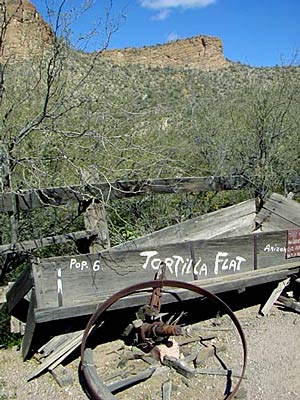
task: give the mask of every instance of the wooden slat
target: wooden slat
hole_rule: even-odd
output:
[[[91,184],[84,186],[75,186],[47,188],[23,191],[15,194],[9,193],[3,193],[0,197],[0,212],[8,212],[13,210],[13,197],[15,197],[18,210],[28,210],[49,205],[57,205],[65,204],[71,201],[81,201],[90,198],[97,198],[101,201],[106,201],[109,199],[120,198],[150,194],[176,193],[185,192],[194,192],[230,190],[241,189],[247,187],[248,183],[240,176],[222,177],[218,176],[216,177],[213,176],[209,177],[191,177],[141,180],[121,181],[98,183]]]
[[[89,303],[93,298],[96,301],[103,301],[107,296],[121,288],[146,280],[152,280],[156,272],[149,264],[144,269],[143,266],[147,260],[147,256],[142,256],[140,250],[133,251],[106,251],[99,254],[80,255],[72,257],[58,257],[42,260],[33,266],[34,279],[36,287],[38,307],[56,307],[60,306],[58,288],[61,285],[62,306]],[[190,257],[190,248],[188,243],[182,243],[182,244],[166,246],[161,249],[158,255],[163,259],[177,254],[185,260]],[[185,271],[184,277],[178,273],[177,279],[186,280],[192,280],[193,276],[192,271]],[[168,275],[175,271],[175,266],[168,268]],[[153,266],[158,267],[160,260],[153,262]],[[173,258],[173,265],[177,260]]]
[[[257,234],[257,240],[256,244],[257,254],[257,269],[274,266],[286,263],[287,264],[295,261],[295,259],[286,259],[286,251],[287,231],[277,231],[273,232],[269,232]]]
[[[260,311],[260,314],[264,316],[268,315],[272,307],[279,297],[280,295],[287,286],[289,285],[291,278],[289,277],[284,280],[280,282],[279,282],[278,286],[274,289],[269,298]]]
[[[249,200],[233,206],[232,206],[204,215],[186,221],[160,230],[131,241],[126,242],[114,247],[116,249],[130,249],[143,248],[171,243],[176,243],[180,241],[198,240],[216,238],[230,237],[234,236],[250,234],[254,228],[255,208],[255,200]]]
[[[0,245],[0,254],[19,253],[28,251],[39,248],[48,246],[61,244],[85,238],[89,238],[94,236],[98,233],[95,231],[80,231],[59,235],[38,239],[3,245]]]
[[[25,323],[28,309],[28,302],[24,298],[25,296],[30,290],[33,286],[33,277],[31,268],[28,267],[21,273],[15,282],[8,291],[6,295],[7,303],[8,310],[11,315],[13,315]]]
[[[142,382],[151,377],[156,370],[156,367],[149,367],[143,371],[135,374],[135,375],[126,378],[113,382],[107,384],[107,388],[114,394],[126,389],[141,382]]]
[[[71,339],[62,345],[57,347],[58,348],[45,359],[34,373],[30,375],[27,379],[29,381],[40,375],[44,371],[50,367],[51,365],[56,364],[52,369],[54,369],[58,364],[56,363],[58,359],[61,362],[78,347],[82,340],[83,332],[77,332],[73,333]]]
[[[106,211],[103,203],[97,202],[92,202],[87,208],[84,214],[84,222],[86,230],[92,230],[98,233],[94,237],[93,241],[90,243],[89,250],[90,253],[97,253],[101,251],[110,247],[109,229],[108,228]]]
[[[36,331],[36,322],[34,316],[34,311],[36,307],[36,300],[35,291],[33,288],[31,294],[31,299],[28,312],[26,323],[25,331],[22,343],[21,350],[22,356],[24,361],[27,358],[31,350],[34,339],[34,338]]]
[[[300,204],[293,200],[287,198],[279,194],[273,193],[264,205],[261,211],[257,214],[256,221],[258,225],[262,225],[264,228],[264,225],[278,226],[277,230],[278,229],[282,229],[296,227],[300,227]]]

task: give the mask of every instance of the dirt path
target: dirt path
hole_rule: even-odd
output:
[[[246,335],[248,347],[248,361],[246,378],[243,384],[243,389],[237,398],[251,400],[273,400],[300,399],[300,380],[299,376],[300,364],[300,315],[274,308],[268,317],[257,318],[258,306],[253,306],[236,312]],[[79,359],[75,360],[67,367],[74,379],[74,385],[61,389],[49,373],[45,374],[29,383],[26,379],[38,367],[37,361],[33,360],[22,362],[19,352],[15,349],[0,350],[0,400],[41,400],[66,399],[83,400],[87,398],[78,382],[77,373]],[[116,396],[119,400],[135,400],[140,399],[147,400],[161,400],[161,383],[172,378],[172,399],[188,398],[192,400],[201,399],[220,399],[220,388],[225,384],[216,377],[208,377],[202,376],[196,379],[190,380],[170,371],[155,381],[148,381],[133,389],[127,390]],[[226,341],[226,331],[222,335],[222,340]],[[110,362],[106,362],[108,368],[110,368]],[[246,397],[244,389],[248,392]],[[230,361],[230,355],[226,362]],[[143,389],[143,394],[139,391]]]

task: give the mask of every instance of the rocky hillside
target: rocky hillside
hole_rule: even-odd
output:
[[[179,40],[162,45],[140,48],[130,48],[119,50],[108,50],[103,52],[103,56],[113,62],[119,64],[139,64],[163,67],[169,66],[176,67],[176,66],[200,69],[206,71],[221,69],[229,65],[231,63],[224,58],[222,42],[219,38],[202,35],[182,40]],[[5,17],[8,22],[4,40],[4,46],[0,61],[20,61],[28,58],[32,56],[41,54],[44,50],[51,42],[53,38],[53,33],[50,27],[44,20],[30,1],[26,0],[8,0],[7,5],[7,10],[2,3],[0,11],[2,19]]]
[[[186,39],[179,40],[162,45],[140,48],[130,48],[122,50],[108,50],[103,53],[104,57],[109,59],[119,64],[125,63],[164,67],[169,66],[175,67],[178,66],[183,67],[198,68],[205,71],[221,69],[231,64],[224,56],[222,43],[220,39],[216,37],[204,36],[202,35]]]
[[[1,25],[6,28],[3,32],[4,39],[0,57],[0,61],[3,62],[10,61],[8,62],[20,61],[36,55],[40,55],[44,50],[52,41],[53,37],[53,33],[50,27],[43,19],[31,2],[27,0],[8,0],[5,5],[2,1],[0,7],[0,13]],[[2,22],[6,21],[6,25]]]

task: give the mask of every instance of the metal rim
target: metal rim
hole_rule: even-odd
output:
[[[136,284],[123,289],[111,296],[104,302],[100,304],[95,312],[91,317],[84,331],[81,347],[81,370],[83,374],[88,391],[93,397],[94,400],[105,400],[109,397],[105,397],[105,393],[111,395],[109,399],[115,399],[107,388],[102,382],[96,372],[95,367],[88,362],[87,357],[88,352],[87,343],[88,337],[95,323],[100,321],[103,313],[116,302],[122,298],[144,289],[162,287],[170,287],[189,290],[206,297],[225,311],[233,322],[239,334],[241,340],[243,351],[243,363],[241,375],[237,383],[230,394],[225,396],[223,399],[229,400],[234,398],[239,389],[245,374],[247,357],[247,348],[245,336],[241,326],[236,316],[228,305],[216,295],[200,287],[193,284],[180,281],[168,280],[158,281],[160,280],[154,280]],[[99,394],[99,385],[104,391],[100,390],[101,394]]]

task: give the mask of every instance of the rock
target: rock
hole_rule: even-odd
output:
[[[21,5],[19,0],[12,0],[7,2],[6,10],[4,4],[0,3],[0,24],[6,12],[6,20],[10,21],[5,32],[3,48],[3,53],[0,58],[0,62],[4,62],[9,61],[10,63],[24,60],[32,57],[41,55],[46,48],[53,42],[54,34],[51,28],[43,19],[31,2],[27,0],[22,0]]]
[[[128,48],[120,50],[107,50],[102,53],[103,57],[119,64],[140,64],[152,66],[165,67],[169,66],[176,67],[184,67],[200,69],[205,71],[221,69],[230,65],[232,63],[224,57],[222,41],[216,37],[200,35],[190,38],[179,40],[165,44],[140,48]]]

